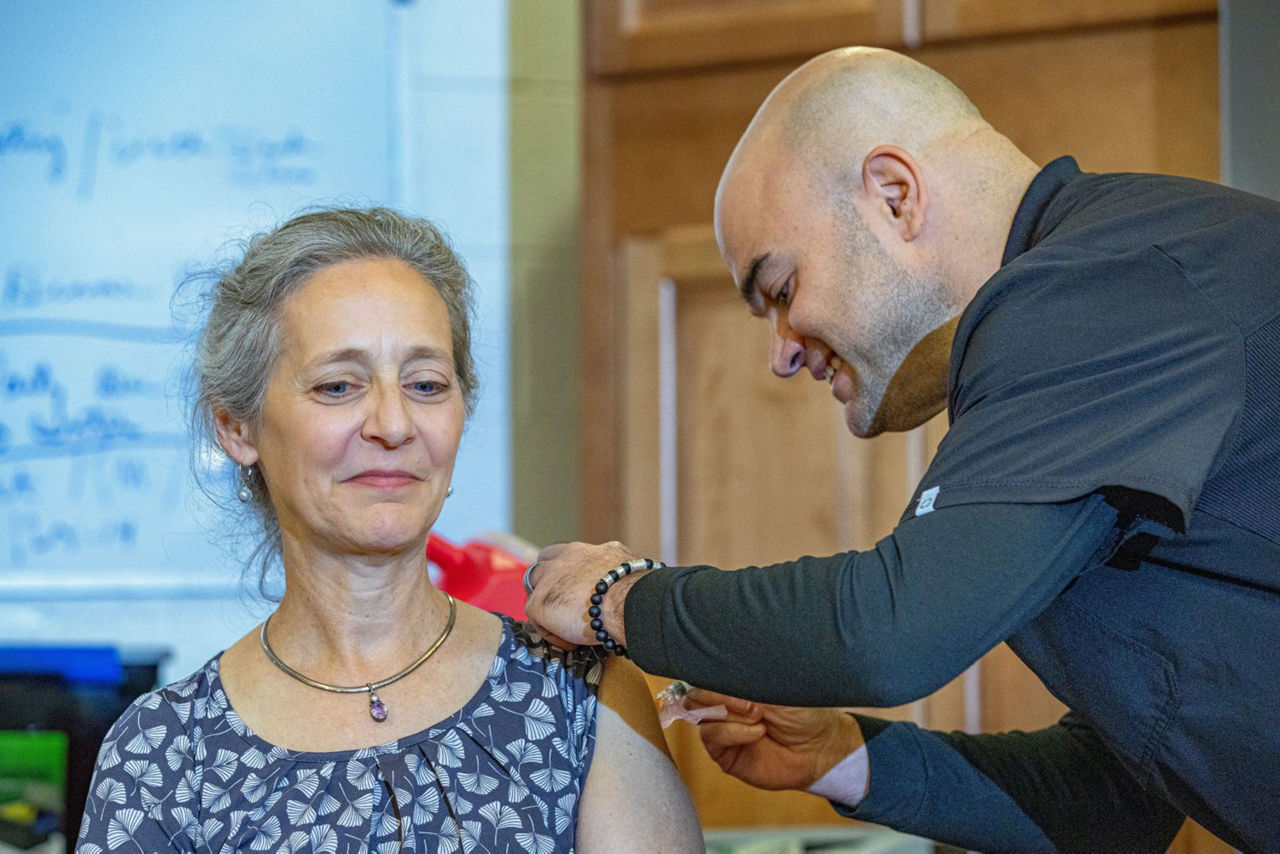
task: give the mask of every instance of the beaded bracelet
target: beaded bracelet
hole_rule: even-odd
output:
[[[648,569],[660,569],[665,567],[665,563],[646,558],[642,558],[622,563],[612,569],[598,582],[589,598],[588,614],[591,618],[590,625],[597,639],[606,651],[624,657],[628,655],[625,647],[619,644],[612,638],[604,627],[601,605],[605,594],[615,582],[637,570]]]

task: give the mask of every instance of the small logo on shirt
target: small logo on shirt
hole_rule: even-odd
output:
[[[920,516],[931,512],[935,509],[934,504],[941,488],[935,486],[922,492],[918,501],[914,516]]]

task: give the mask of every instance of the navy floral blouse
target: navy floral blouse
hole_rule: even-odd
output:
[[[579,802],[595,743],[596,691],[602,667],[596,647],[564,653],[548,645],[532,628],[505,618],[502,640],[484,685],[462,709],[429,729],[377,747],[337,752],[297,752],[271,745],[249,730],[229,705],[220,680],[218,656],[184,680],[140,697],[113,726],[101,747],[76,850],[82,854],[135,851],[230,852],[532,852],[548,854],[573,850]]]

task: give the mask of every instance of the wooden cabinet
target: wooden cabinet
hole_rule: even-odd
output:
[[[718,256],[710,229],[714,192],[723,165],[760,102],[778,81],[811,55],[842,44],[871,43],[904,50],[955,80],[991,122],[1039,163],[1072,153],[1086,170],[1158,171],[1212,179],[1217,177],[1217,26],[1212,0],[986,0],[917,0],[913,2],[666,0],[585,0],[584,159],[582,215],[582,484],[584,537],[595,540],[620,538],[642,552],[730,567],[870,546],[891,530],[946,426],[941,418],[912,433],[862,441],[851,437],[825,387],[800,379],[780,381],[767,370],[767,326],[747,315]],[[978,668],[927,698],[884,714],[940,729],[1023,730],[1050,724],[1064,709],[1003,644],[983,658]],[[758,792],[728,779],[704,756],[691,728],[677,723],[667,734],[707,826],[840,821],[822,801],[802,795]],[[1181,854],[1219,850],[1207,835],[1180,837]]]
[[[585,58],[589,73],[599,75],[624,74],[748,62],[813,54],[850,43],[893,45],[900,40],[903,0],[585,0],[584,17],[588,31]]]

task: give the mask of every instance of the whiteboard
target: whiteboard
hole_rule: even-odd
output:
[[[5,0],[0,50],[0,600],[21,590],[192,590],[236,580],[218,536],[218,512],[193,486],[180,383],[190,330],[177,325],[169,303],[174,287],[191,269],[218,260],[220,247],[315,203],[392,203],[396,198],[390,4],[371,0],[326,0],[322,2],[112,3]]]

